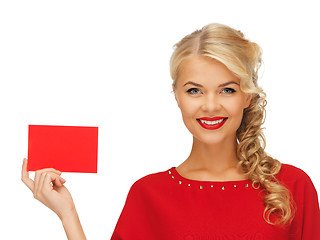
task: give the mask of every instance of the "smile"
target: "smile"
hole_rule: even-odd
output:
[[[218,117],[212,118],[208,118],[207,117],[203,118],[197,119],[198,123],[204,128],[210,130],[214,130],[219,128],[222,127],[228,118]]]
[[[220,123],[225,120],[223,119],[215,121],[209,121],[198,119],[203,123],[204,123],[208,125],[212,125]]]

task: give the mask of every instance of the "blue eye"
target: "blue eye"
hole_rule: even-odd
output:
[[[229,88],[224,88],[222,91],[227,94],[231,94],[237,91],[233,90],[235,89]]]
[[[196,88],[192,88],[186,91],[191,94],[196,94],[200,93],[200,90]]]

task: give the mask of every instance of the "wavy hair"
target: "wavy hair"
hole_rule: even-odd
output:
[[[268,155],[265,151],[265,138],[262,131],[265,118],[266,95],[258,85],[258,71],[262,62],[261,58],[262,50],[256,43],[252,42],[245,38],[243,33],[225,25],[215,23],[204,26],[201,30],[197,30],[190,34],[184,37],[181,41],[174,45],[174,51],[170,60],[170,73],[173,80],[174,88],[179,75],[179,69],[183,61],[187,58],[194,56],[205,56],[217,60],[222,63],[234,74],[240,79],[240,87],[243,92],[252,94],[252,99],[250,105],[244,110],[242,122],[236,133],[238,143],[237,148],[237,154],[239,161],[239,166],[252,182],[254,188],[261,188],[264,192],[263,200],[265,207],[263,215],[266,222],[272,225],[279,225],[288,223],[292,221],[294,214],[294,209],[292,205],[292,198],[287,188],[279,183],[276,177],[281,168],[281,163],[277,160]]]

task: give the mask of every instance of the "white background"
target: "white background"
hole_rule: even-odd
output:
[[[99,151],[98,174],[63,173],[68,188],[72,194],[88,239],[109,239],[122,209],[128,191],[133,182],[147,174],[166,170],[181,163],[188,155],[191,149],[192,137],[183,124],[178,107],[171,92],[171,81],[169,73],[169,61],[173,44],[186,35],[208,23],[217,22],[229,25],[244,32],[249,39],[258,43],[263,48],[264,72],[260,84],[266,92],[268,101],[266,126],[267,152],[282,162],[294,165],[304,170],[311,177],[318,192],[320,191],[319,162],[319,118],[320,114],[319,99],[320,84],[319,69],[320,41],[319,26],[320,18],[316,1],[266,1],[191,1],[187,0],[171,1],[60,1],[35,0],[23,1],[9,0],[0,2],[0,138],[1,186],[0,208],[1,218],[6,222],[1,224],[0,239],[66,239],[62,226],[57,216],[35,199],[20,179],[22,159],[27,156],[27,144],[28,124],[99,126]]]

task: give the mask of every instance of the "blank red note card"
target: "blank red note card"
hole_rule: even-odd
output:
[[[29,125],[28,146],[28,171],[34,171],[45,168],[54,168],[60,171],[65,172],[97,173],[98,136],[98,127],[68,126],[36,125]]]

